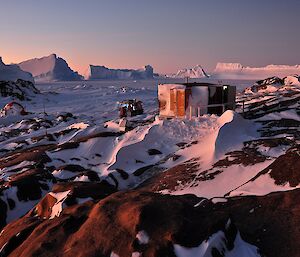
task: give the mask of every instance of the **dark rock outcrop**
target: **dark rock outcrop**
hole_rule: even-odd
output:
[[[15,97],[20,100],[29,100],[35,95],[40,93],[40,91],[36,88],[32,82],[23,80],[19,78],[16,82],[8,81],[0,81],[0,96],[5,97],[6,97],[10,96]]]
[[[216,232],[223,231],[225,238],[225,246],[221,248],[214,248],[214,256],[223,256],[222,253],[235,247],[235,239],[239,230],[243,240],[257,246],[262,256],[283,257],[281,256],[297,257],[300,250],[300,246],[296,243],[300,235],[298,229],[300,225],[299,218],[300,190],[274,193],[265,197],[243,197],[230,199],[226,202],[213,204],[211,201],[190,196],[172,196],[136,191],[115,193],[101,201],[94,203],[90,201],[80,205],[74,205],[65,209],[59,217],[52,219],[41,219],[31,213],[15,222],[6,226],[0,238],[0,246],[5,256],[109,256],[113,252],[122,257],[131,256],[133,252],[138,252],[145,256],[174,256],[174,244],[190,248],[198,246]],[[149,242],[141,245],[136,237],[139,231],[145,231],[149,237]],[[229,219],[233,223],[228,226]]]
[[[266,79],[257,81],[251,88],[251,91],[254,92],[258,92],[264,90],[266,90],[268,86],[275,86],[279,87],[284,85],[284,80],[279,78],[280,77],[271,77]]]

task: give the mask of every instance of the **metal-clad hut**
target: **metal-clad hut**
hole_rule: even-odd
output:
[[[206,114],[215,114],[220,115],[227,110],[234,110],[235,108],[236,87],[229,85],[223,85],[207,83],[184,83],[180,84],[159,84],[158,87],[159,113],[161,117],[197,117]]]

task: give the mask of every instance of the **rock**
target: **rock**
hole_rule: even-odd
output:
[[[15,174],[10,176],[10,180],[3,182],[0,186],[0,209],[1,207],[1,203],[7,204],[5,210],[1,210],[2,215],[6,218],[5,223],[8,223],[19,218],[25,214],[50,190],[52,186],[55,181],[55,179],[48,170],[41,168],[26,168],[24,167],[22,172],[22,170]],[[4,223],[0,219],[0,223]]]
[[[261,86],[268,85],[284,85],[284,83],[283,79],[278,78],[280,77],[273,76],[275,77],[270,77],[263,80],[260,80],[256,82],[256,84]]]
[[[241,247],[236,239],[240,234],[243,240],[254,246],[258,247],[261,256],[281,257],[282,256],[297,257],[300,247],[295,243],[300,235],[298,229],[300,224],[298,220],[300,199],[300,189],[295,191],[274,193],[266,197],[240,197],[214,204],[209,200],[188,196],[171,196],[137,191],[121,192],[115,193],[96,203],[90,201],[65,208],[59,217],[51,219],[41,219],[31,213],[5,227],[0,238],[0,246],[5,256],[87,256],[110,256],[112,252],[120,256],[131,256],[135,252],[139,252],[144,256],[150,257],[159,256],[174,256],[174,246],[178,245],[187,248],[197,247],[215,233],[220,233],[224,236],[223,244],[212,247],[208,243],[208,250],[212,256],[222,256],[222,253]],[[141,242],[137,234],[147,235],[148,240]],[[281,219],[283,214],[286,219]]]
[[[17,102],[10,102],[4,106],[0,112],[0,117],[13,116],[26,115],[28,114],[25,110],[23,106]]]
[[[300,183],[300,150],[300,146],[298,146],[290,149],[284,154],[280,156],[270,165],[265,169],[258,173],[251,181],[254,181],[261,176],[268,173],[270,177],[274,179],[276,185],[285,185],[288,183],[291,187],[295,187],[299,185]]]
[[[8,81],[0,81],[0,96],[5,97],[12,96],[10,97],[15,97],[20,100],[29,100],[36,95],[40,93],[40,91],[36,88],[32,82],[23,80],[19,78],[16,82]]]
[[[73,114],[68,112],[63,112],[59,114],[56,119],[59,121],[67,121],[72,118],[74,118]]]
[[[267,91],[273,91],[280,87],[284,85],[284,80],[279,78],[280,77],[271,77],[266,79],[257,81],[251,88],[246,89],[246,92],[250,92],[249,91],[256,93],[257,92],[269,90]]]
[[[48,194],[38,203],[34,209],[32,209],[28,216],[35,217],[40,217],[48,220],[51,216],[52,211],[57,201],[56,201],[54,196],[60,193],[69,191],[67,195],[63,201],[64,205],[63,209],[69,206],[77,205],[79,201],[98,200],[103,199],[111,194],[116,192],[116,188],[104,180],[100,182],[88,182],[90,183],[82,182],[67,182],[55,184],[52,189],[52,192]]]
[[[150,156],[155,155],[161,155],[162,153],[162,152],[156,149],[150,149],[147,151]]]
[[[298,86],[300,86],[300,77],[298,75],[294,75],[292,76],[288,76],[284,78],[283,79],[285,85]]]

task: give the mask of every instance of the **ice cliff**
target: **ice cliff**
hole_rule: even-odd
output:
[[[152,66],[148,65],[145,66],[141,69],[136,70],[132,69],[111,69],[104,66],[100,66],[90,65],[89,73],[87,75],[87,79],[96,80],[100,79],[98,80],[123,79],[152,79],[153,77],[153,70]]]
[[[57,57],[56,54],[52,54],[41,58],[36,58],[25,61],[18,64],[22,70],[32,73],[33,77],[34,77],[35,81],[45,82],[50,81],[70,81],[81,80],[83,77],[69,67],[67,62],[63,58]]]
[[[300,74],[300,65],[288,66],[290,65],[268,65],[264,67],[246,67],[239,63],[218,63],[213,73],[213,78],[234,79],[263,79],[267,77],[271,77],[275,76],[282,77],[295,74]]]

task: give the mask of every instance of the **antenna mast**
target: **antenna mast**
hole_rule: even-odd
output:
[[[47,114],[46,115],[45,107],[45,103],[43,100],[43,108],[44,116],[44,120],[46,120],[46,118],[45,118]],[[45,132],[45,136],[48,136],[47,129],[47,128],[46,126]]]

